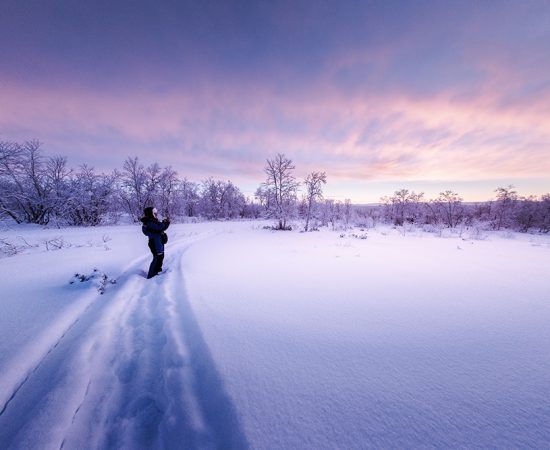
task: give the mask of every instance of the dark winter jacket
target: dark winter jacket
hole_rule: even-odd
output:
[[[152,249],[157,254],[164,252],[164,245],[162,241],[161,236],[164,232],[169,226],[170,222],[165,220],[165,221],[160,222],[157,218],[143,217],[139,220],[142,222],[142,230],[145,235],[149,237],[149,244]]]

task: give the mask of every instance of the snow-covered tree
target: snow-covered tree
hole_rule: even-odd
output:
[[[62,204],[62,196],[66,182],[70,172],[66,167],[66,161],[64,157],[57,156],[46,158],[42,154],[40,141],[32,140],[21,144],[13,142],[0,142],[0,211],[13,219],[18,223],[25,222],[29,223],[46,224],[57,214],[59,208]]]
[[[272,159],[267,159],[267,163],[264,169],[266,176],[266,180],[256,192],[256,196],[265,207],[267,216],[273,218],[277,221],[276,228],[280,230],[288,229],[287,221],[294,215],[297,197],[297,191],[299,184],[293,174],[295,167],[290,159],[283,154],[278,154]]]
[[[447,190],[440,193],[437,199],[431,202],[434,206],[437,216],[437,220],[442,222],[446,226],[453,228],[459,224],[463,217],[462,198],[455,192],[451,190]]]
[[[502,227],[510,227],[513,223],[514,210],[518,199],[518,195],[512,184],[506,187],[500,187],[495,190],[496,194],[496,199],[494,207],[494,212],[493,227],[499,231]]]
[[[243,212],[246,201],[244,196],[241,192],[231,181],[227,181],[224,186],[222,198],[222,213],[224,218],[230,219],[240,217],[242,217]]]
[[[144,200],[143,207],[150,206],[156,206],[160,210],[158,207],[160,186],[162,175],[162,170],[158,163],[154,162],[145,169],[145,177],[143,193],[144,193]]]
[[[406,222],[418,222],[423,214],[422,205],[424,192],[419,193],[411,192],[405,188],[398,191],[395,191],[393,197],[383,197],[381,201],[384,207],[387,220],[391,221],[396,225],[402,225]]]
[[[541,197],[538,208],[539,212],[538,213],[539,220],[538,221],[538,225],[541,232],[549,233],[550,229],[550,194],[546,194]]]
[[[63,212],[63,217],[70,225],[89,226],[95,226],[103,223],[108,216],[116,207],[114,202],[116,191],[117,172],[115,171],[110,175],[100,174],[96,174],[93,168],[83,164],[69,183],[69,187],[66,198],[66,206]]]
[[[225,182],[220,180],[216,180],[210,177],[202,182],[200,192],[199,209],[201,214],[209,219],[235,218],[240,217],[244,207],[245,199],[243,195],[237,187],[230,181]]]
[[[326,184],[326,172],[314,172],[309,173],[304,182],[306,188],[305,205],[305,231],[307,232],[309,227],[309,223],[315,208],[316,202],[320,201],[323,197],[323,184]]]
[[[169,166],[162,170],[158,179],[154,203],[164,217],[174,217],[181,213],[182,207],[181,203],[179,200],[179,192],[180,182],[177,175],[177,172]]]
[[[320,217],[322,227],[323,226],[327,226],[330,224],[333,229],[335,229],[338,218],[338,209],[336,203],[334,199],[325,199],[321,206]]]
[[[262,206],[260,203],[254,202],[254,198],[246,197],[242,212],[242,217],[245,218],[257,219],[261,217],[262,211]]]
[[[346,199],[344,200],[343,211],[343,219],[345,227],[348,228],[351,220],[352,219],[353,211],[352,204],[350,199]]]
[[[539,204],[535,196],[528,197],[521,197],[519,198],[515,209],[514,220],[515,225],[520,232],[527,232],[530,228],[534,227],[539,220]]]
[[[132,158],[127,158],[124,162],[121,177],[120,194],[121,202],[125,209],[136,222],[142,216],[144,208],[148,206],[156,206],[163,215],[170,216],[177,214],[178,210],[177,199],[177,194],[179,181],[176,173],[170,166],[162,169],[156,161],[145,168],[136,156]]]
[[[147,178],[147,173],[137,157],[132,158],[128,157],[124,162],[121,174],[120,199],[125,209],[136,222],[141,216],[146,205],[147,194],[145,186]]]
[[[200,213],[198,211],[199,198],[200,200],[199,191],[199,186],[197,183],[190,181],[186,178],[180,181],[178,188],[178,202],[180,206],[182,215],[189,217],[193,217]]]

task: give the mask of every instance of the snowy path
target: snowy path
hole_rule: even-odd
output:
[[[0,441],[5,448],[212,448],[243,448],[247,445],[239,426],[234,409],[226,394],[187,301],[181,266],[181,260],[192,240],[172,244],[166,262],[169,272],[153,280],[145,280],[140,272],[148,255],[133,261],[119,278],[117,287],[103,296],[91,289],[74,302],[79,306],[61,318],[53,327],[58,335],[25,351],[25,358],[12,366],[11,372],[6,374],[0,393]],[[193,240],[206,238],[209,233],[204,233]]]

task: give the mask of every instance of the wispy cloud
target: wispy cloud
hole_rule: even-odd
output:
[[[488,3],[462,2],[449,5],[430,1],[413,8],[406,2],[365,2],[356,7],[320,2],[259,3],[246,8],[241,2],[196,4],[141,1],[131,12],[120,5],[112,5],[111,15],[102,15],[90,4],[79,13],[67,3],[64,16],[48,2],[39,2],[26,18],[28,34],[17,32],[23,20],[15,3],[0,22],[0,49],[5,57],[0,72],[0,139],[39,138],[48,151],[67,154],[74,163],[90,162],[100,168],[118,167],[127,155],[139,155],[145,162],[156,160],[192,177],[215,176],[259,181],[265,158],[281,151],[294,158],[301,175],[312,169],[326,170],[334,181],[478,180],[516,178],[548,178],[550,166],[550,62],[548,58],[550,9],[545,2],[507,2],[496,9]],[[127,17],[126,28],[116,20]]]

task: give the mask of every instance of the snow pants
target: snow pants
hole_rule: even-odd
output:
[[[148,279],[153,277],[157,275],[158,273],[162,271],[162,266],[164,257],[164,253],[156,253],[153,242],[150,239],[148,245],[153,257],[153,259],[150,265],[147,277]]]

